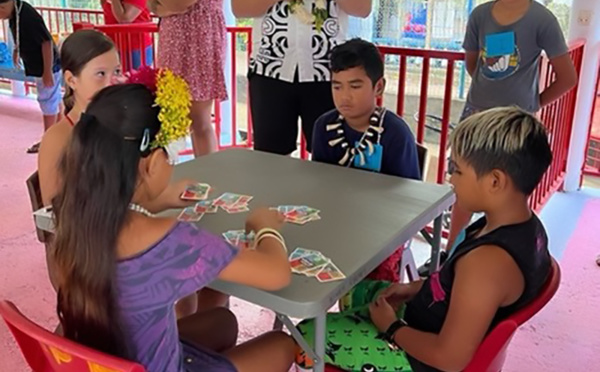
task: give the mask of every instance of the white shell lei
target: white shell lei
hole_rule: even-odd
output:
[[[343,125],[344,118],[340,114],[335,122],[327,125],[325,130],[328,132],[336,131],[337,137],[328,142],[330,147],[339,146],[346,151],[338,163],[340,165],[349,167],[357,154],[360,159],[360,166],[365,165],[366,161],[364,151],[368,149],[368,155],[372,154],[374,151],[374,147],[373,143],[375,139],[378,144],[380,137],[384,130],[383,125],[383,120],[385,113],[385,108],[381,108],[377,107],[369,119],[369,126],[360,140],[357,147],[351,147],[349,143],[347,142]]]

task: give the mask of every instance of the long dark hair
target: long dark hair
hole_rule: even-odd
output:
[[[119,317],[116,301],[115,276],[117,242],[119,234],[127,221],[128,207],[138,183],[138,168],[141,157],[147,156],[151,150],[139,151],[144,133],[147,129],[152,142],[161,126],[158,118],[159,108],[154,105],[154,96],[145,86],[136,84],[110,86],[98,92],[89,105],[79,124],[75,128],[59,168],[63,182],[62,190],[53,200],[56,234],[54,259],[58,276],[58,297],[57,312],[66,337],[80,343],[101,351],[122,357],[128,357],[119,326]]]
[[[94,30],[80,30],[73,33],[65,39],[61,47],[60,53],[61,65],[63,73],[69,70],[74,76],[78,76],[88,62],[97,57],[110,51],[115,49],[115,46],[111,39],[104,34]],[[65,93],[63,99],[66,113],[70,112],[74,105],[74,93],[71,87],[65,83]]]

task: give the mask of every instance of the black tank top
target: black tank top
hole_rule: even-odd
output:
[[[527,221],[522,223],[504,226],[477,238],[473,238],[486,224],[485,216],[467,228],[465,240],[457,246],[456,250],[448,259],[438,273],[434,274],[424,283],[422,288],[411,302],[407,304],[404,320],[412,327],[419,330],[436,334],[440,332],[446,316],[448,312],[455,273],[454,269],[457,261],[466,254],[479,247],[486,245],[495,245],[505,250],[514,260],[522,272],[525,284],[523,293],[514,304],[498,309],[490,328],[536,298],[545,283],[551,267],[551,260],[547,245],[548,241],[544,226],[535,214]],[[426,366],[410,358],[414,371],[438,371]]]

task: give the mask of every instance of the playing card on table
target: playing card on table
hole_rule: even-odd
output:
[[[306,255],[290,260],[290,265],[293,272],[299,273],[303,273],[311,269],[323,266],[329,263],[331,261],[320,253],[320,252],[314,251]]]
[[[344,279],[345,276],[340,269],[331,262],[328,262],[320,271],[320,272],[316,274],[316,278],[321,282],[327,282]]]
[[[224,238],[231,244],[240,248],[241,249],[246,249],[253,248],[254,244],[254,234],[253,232],[246,234],[245,230],[231,230],[223,233]]]
[[[225,239],[232,245],[236,246],[239,242],[239,238],[241,234],[246,232],[242,230],[231,230],[226,232],[222,234]]]
[[[198,213],[196,212],[194,207],[188,207],[184,209],[183,209],[179,216],[178,215],[178,220],[185,222],[196,222],[200,220],[203,216],[203,213]]]
[[[282,205],[275,208],[284,215],[286,221],[289,222],[302,225],[308,222],[318,220],[320,219],[319,210],[305,206]]]
[[[221,208],[230,214],[238,213],[247,212],[250,210],[247,205],[248,204],[237,204],[230,206],[226,205],[222,205]]]
[[[192,185],[188,186],[181,196],[181,199],[186,200],[203,200],[207,198],[211,188],[209,184],[202,183]]]
[[[314,277],[322,271],[325,266],[325,265],[314,268],[308,270],[301,273],[309,277]]]
[[[290,254],[289,259],[290,260],[291,260],[305,256],[311,253],[317,252],[315,251],[303,248],[298,247]]]
[[[215,213],[218,211],[218,207],[214,205],[213,204],[214,200],[203,200],[198,202],[195,206],[195,211],[198,213]]]
[[[227,205],[228,207],[240,204],[248,204],[251,200],[253,196],[243,195],[228,192],[223,194],[213,202],[214,205],[222,207]]]

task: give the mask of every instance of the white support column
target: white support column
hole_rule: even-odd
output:
[[[231,76],[231,67],[235,60],[235,56],[231,52],[231,35],[227,35],[226,59],[224,67],[225,71],[225,80],[228,96],[228,100],[221,103],[221,135],[227,142],[235,140],[233,136],[238,134],[233,132],[232,127],[232,117],[231,113],[232,109],[232,100],[236,99],[232,94],[232,84],[236,84],[236,78]],[[225,21],[227,26],[236,26],[236,20],[232,12],[230,0],[224,0],[224,11]],[[226,145],[228,143],[222,143]]]
[[[578,92],[572,133],[568,156],[565,184],[565,191],[576,191],[579,187],[580,178],[585,158],[586,141],[590,123],[592,107],[594,103],[596,83],[598,77],[600,53],[600,1],[582,0],[573,0],[571,11],[571,19],[569,31],[569,40],[586,39],[586,43],[580,75]]]

